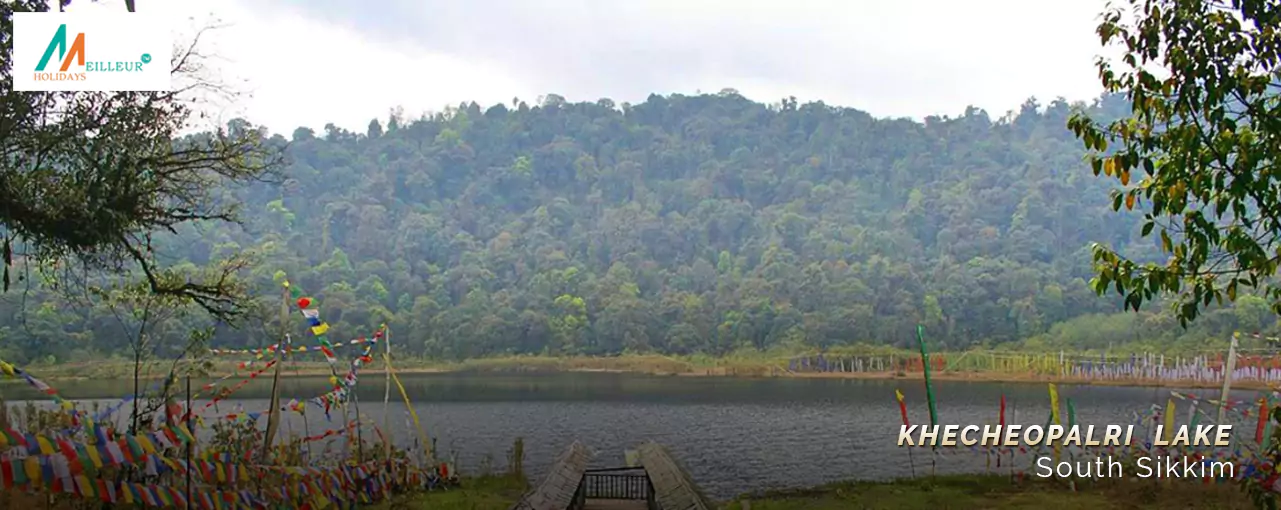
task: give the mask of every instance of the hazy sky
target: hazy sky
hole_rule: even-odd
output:
[[[572,101],[612,98],[617,102],[641,102],[650,94],[716,92],[728,86],[757,101],[772,102],[788,96],[858,108],[879,116],[956,115],[972,104],[998,116],[1034,96],[1045,102],[1061,95],[1071,100],[1090,99],[1100,92],[1093,62],[1101,47],[1093,30],[1104,0],[780,0],[382,0],[138,0],[139,11],[163,11],[189,27],[218,19],[231,26],[212,32],[202,48],[221,57],[224,80],[244,79],[239,88],[251,95],[223,108],[224,117],[242,116],[288,136],[298,125],[319,129],[328,122],[361,132],[374,117],[385,119],[391,107],[401,106],[409,116],[472,100],[487,106],[517,97],[532,103],[540,94],[557,93]],[[123,9],[121,0],[101,0],[105,5],[74,2],[71,9]]]

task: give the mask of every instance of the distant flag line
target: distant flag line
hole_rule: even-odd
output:
[[[1281,473],[1275,473],[1265,453],[1271,443],[1272,427],[1271,413],[1281,398],[1281,391],[1273,391],[1254,401],[1228,400],[1205,398],[1187,392],[1171,391],[1165,405],[1153,404],[1143,413],[1134,412],[1134,425],[1142,430],[1142,438],[1130,446],[1089,447],[1078,445],[1064,446],[1057,442],[1053,446],[1056,463],[1064,452],[1076,458],[1084,454],[1113,455],[1182,455],[1209,461],[1230,461],[1239,468],[1231,477],[1204,478],[1206,483],[1222,483],[1249,479],[1262,480],[1265,486],[1281,485]],[[1188,401],[1187,423],[1193,428],[1204,420],[1213,421],[1217,418],[1209,415],[1205,409],[1222,409],[1230,419],[1245,423],[1244,430],[1253,428],[1252,441],[1233,441],[1233,447],[1217,448],[1198,446],[1153,446],[1155,425],[1162,425],[1164,440],[1170,442],[1177,423],[1177,401]],[[935,448],[935,454],[985,454],[989,459],[996,454],[999,468],[1001,456],[1009,455],[1011,463],[1011,475],[1021,477],[1027,475],[1027,470],[1014,470],[1015,455],[1025,456],[1029,463],[1034,462],[1044,447],[1043,443],[1030,450],[1027,446],[1010,447],[981,445]],[[938,425],[937,407],[933,399],[933,387],[930,375],[931,364],[922,329],[918,326],[917,333],[931,425]],[[1045,426],[1063,425],[1058,387],[1053,383],[1048,383],[1049,411]],[[904,394],[899,388],[894,391],[903,427],[911,427]],[[1064,399],[1068,428],[1079,424],[1073,398]],[[998,401],[997,424],[1003,428],[1007,425],[1007,398],[1003,392]],[[916,475],[911,455],[913,447],[907,447],[912,476]]]

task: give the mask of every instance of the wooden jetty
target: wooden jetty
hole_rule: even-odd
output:
[[[525,495],[513,506],[511,510],[711,510],[715,508],[699,489],[683,466],[662,446],[649,441],[636,449],[640,466],[602,469],[586,469],[592,455],[580,442],[574,442],[558,458],[542,483]]]
[[[587,467],[592,455],[581,443],[575,441],[560,455],[541,484],[525,495],[513,506],[511,510],[568,510],[572,508],[582,509],[583,495],[580,489]]]
[[[715,508],[698,487],[686,469],[661,445],[651,441],[640,446],[637,450],[641,465],[653,485],[658,510],[711,510]]]

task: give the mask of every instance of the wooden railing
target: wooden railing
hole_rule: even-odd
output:
[[[588,499],[641,500],[646,501],[648,509],[657,510],[657,505],[653,486],[644,470],[639,468],[588,469],[584,475],[574,499],[580,504]]]

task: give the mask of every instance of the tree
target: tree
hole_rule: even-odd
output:
[[[1068,125],[1091,153],[1092,172],[1118,180],[1122,187],[1112,193],[1112,210],[1143,211],[1142,236],[1157,236],[1166,259],[1163,263],[1134,261],[1099,243],[1093,246],[1097,275],[1092,284],[1098,294],[1113,290],[1125,297],[1125,307],[1135,310],[1162,294],[1176,294],[1176,314],[1184,327],[1212,302],[1234,301],[1243,288],[1262,290],[1274,311],[1281,312],[1281,289],[1273,279],[1281,257],[1277,236],[1281,228],[1281,205],[1277,182],[1281,177],[1275,162],[1281,157],[1281,123],[1277,90],[1278,59],[1281,54],[1281,4],[1261,0],[1129,0],[1130,9],[1117,8],[1105,12],[1096,30],[1104,46],[1121,50],[1120,63],[1101,57],[1096,65],[1107,92],[1124,95],[1131,107],[1125,115],[1105,123],[1095,121],[1083,112],[1075,112]]]
[[[213,327],[192,330],[184,343],[179,347],[168,340],[184,336],[179,330],[186,325],[182,320],[189,311],[189,301],[169,294],[155,294],[147,285],[127,281],[106,289],[96,289],[94,298],[112,314],[128,341],[133,365],[132,375],[134,404],[131,408],[130,432],[137,433],[152,414],[169,403],[169,399],[177,393],[176,381],[180,363],[189,375],[200,360],[198,354],[206,350],[205,341],[212,335]],[[157,359],[164,360],[168,367],[160,393],[145,402],[143,398],[147,392],[140,385],[142,380],[153,377],[152,370]]]
[[[202,95],[230,93],[211,78],[197,49],[199,33],[189,46],[178,49],[171,64],[176,87],[167,92],[13,92],[12,38],[4,38],[0,63],[0,202],[0,243],[4,255],[3,290],[8,292],[15,260],[45,271],[93,270],[119,274],[138,272],[154,294],[175,297],[198,305],[223,321],[235,320],[244,310],[243,290],[235,275],[248,264],[238,256],[214,264],[215,270],[195,273],[159,264],[154,256],[153,232],[175,232],[186,224],[237,221],[235,201],[220,200],[225,186],[269,178],[281,155],[264,141],[262,132],[241,121],[212,132],[184,136],[193,126],[194,105]],[[43,0],[24,0],[0,4],[0,31],[12,33],[13,12],[42,12],[50,6]]]

